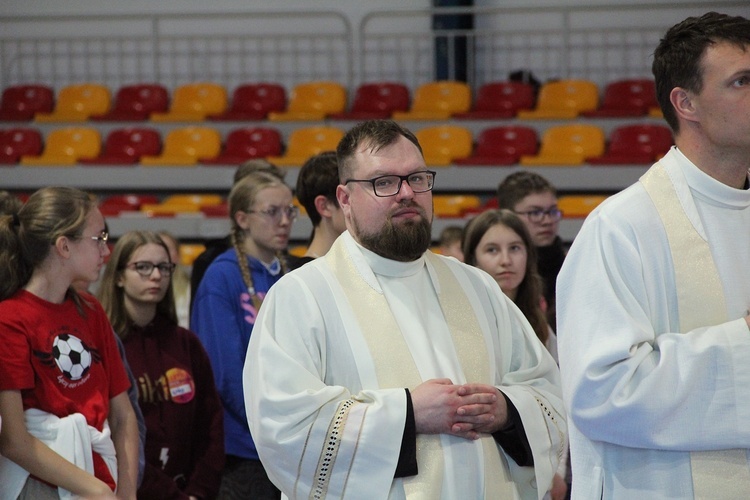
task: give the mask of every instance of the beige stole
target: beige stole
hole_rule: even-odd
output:
[[[721,324],[727,321],[724,295],[718,272],[707,241],[696,230],[683,209],[674,186],[663,164],[658,163],[639,179],[654,203],[665,228],[673,260],[681,331],[686,332],[702,327]],[[746,498],[750,493],[750,469],[744,448],[731,450],[697,451],[690,454],[695,499],[731,499]]]
[[[383,389],[405,387],[412,389],[422,382],[416,363],[401,332],[384,295],[370,286],[361,276],[345,246],[343,238],[339,238],[325,257],[346,294],[373,359],[379,387]],[[450,331],[457,354],[467,380],[493,385],[485,340],[474,311],[460,284],[445,263],[428,251],[427,260],[435,269],[439,285],[439,302]],[[410,499],[441,499],[444,463],[440,435],[417,434],[417,460],[419,471],[416,476],[403,479],[406,497]],[[505,463],[493,438],[488,435],[482,439],[484,462],[485,498],[497,499],[514,498],[514,488]]]

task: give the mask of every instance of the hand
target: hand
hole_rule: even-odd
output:
[[[469,432],[491,434],[505,427],[508,422],[508,414],[506,401],[497,388],[491,385],[476,383],[469,383],[459,387],[458,392],[468,403],[461,405],[457,410],[457,418],[452,430],[453,434],[465,433]]]
[[[563,477],[558,474],[554,474],[552,485],[550,491],[550,496],[552,500],[564,500],[566,496],[568,487]]]

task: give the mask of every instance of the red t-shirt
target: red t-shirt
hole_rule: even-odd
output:
[[[90,295],[82,294],[81,299],[92,306],[83,306],[85,317],[80,314],[73,300],[68,298],[61,304],[51,303],[21,289],[12,297],[0,302],[0,390],[21,390],[24,410],[34,408],[62,417],[75,413],[84,415],[89,425],[101,431],[109,412],[110,399],[128,389],[130,384],[118,351],[111,325],[101,305]],[[115,483],[101,457],[94,452],[95,475],[114,489]]]

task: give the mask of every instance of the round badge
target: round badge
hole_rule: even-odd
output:
[[[182,404],[190,402],[194,398],[195,392],[195,385],[192,377],[186,370],[179,368],[172,368],[167,371],[166,374],[170,395],[173,402]]]

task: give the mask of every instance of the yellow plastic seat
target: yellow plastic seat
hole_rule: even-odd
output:
[[[267,117],[271,121],[321,121],[331,114],[342,113],[345,109],[347,101],[347,93],[345,87],[337,82],[327,81],[314,81],[300,84],[294,87],[290,94],[289,103],[286,110],[282,112],[270,112]]]
[[[660,107],[656,106],[654,107],[649,108],[648,112],[648,116],[654,118],[664,118],[663,112],[662,111]]]
[[[336,127],[324,126],[313,126],[294,130],[290,135],[287,142],[287,147],[284,155],[280,156],[270,156],[265,159],[276,166],[300,166],[312,156],[324,151],[335,150],[339,142],[344,135],[344,131]]]
[[[228,107],[228,98],[226,89],[221,84],[206,82],[181,85],[176,88],[169,109],[166,113],[151,113],[150,120],[157,122],[192,122],[205,120],[208,115],[215,115],[223,113]]]
[[[87,83],[67,86],[61,89],[57,98],[55,106],[51,113],[36,113],[34,119],[38,122],[83,122],[88,120],[91,116],[103,114],[109,110],[111,98],[109,89],[102,84]]]
[[[198,208],[213,205],[219,205],[223,203],[223,197],[218,194],[188,193],[186,194],[176,194],[168,196],[162,201],[162,204],[167,205],[174,204],[172,205],[189,204],[196,205]]]
[[[466,158],[471,154],[473,146],[473,139],[471,131],[466,127],[451,125],[439,125],[421,129],[415,133],[422,149],[426,164],[432,166],[449,166],[455,159]]]
[[[180,263],[185,266],[191,266],[195,260],[205,249],[205,245],[201,244],[193,244],[181,243],[178,251],[179,253]]]
[[[554,126],[543,134],[538,155],[523,155],[520,160],[521,165],[551,166],[560,165],[582,165],[587,157],[601,156],[605,149],[605,134],[601,128],[593,125],[581,124]]]
[[[562,212],[564,218],[585,218],[601,203],[608,197],[605,195],[566,195],[558,197],[558,207]]]
[[[423,84],[416,89],[411,107],[407,112],[393,112],[393,120],[444,120],[450,118],[453,114],[469,112],[472,101],[471,90],[468,84],[464,82],[446,80]]]
[[[481,201],[479,197],[475,195],[433,195],[433,209],[434,215],[438,217],[453,218],[462,217],[467,210],[479,208],[481,205]]]
[[[93,158],[99,155],[101,148],[101,135],[96,129],[85,127],[69,127],[65,128],[52,130],[47,136],[44,148],[40,156],[25,155],[21,157],[20,164],[30,166],[74,166],[80,158]]]
[[[597,109],[599,100],[598,87],[594,82],[586,80],[565,79],[544,84],[540,90],[535,110],[520,110],[516,116],[521,119],[571,119],[577,117],[580,113]]]
[[[215,157],[221,152],[221,134],[216,130],[209,127],[186,127],[170,131],[164,142],[162,153],[157,156],[141,156],[140,163],[144,166],[182,166],[195,165],[201,160]]]

